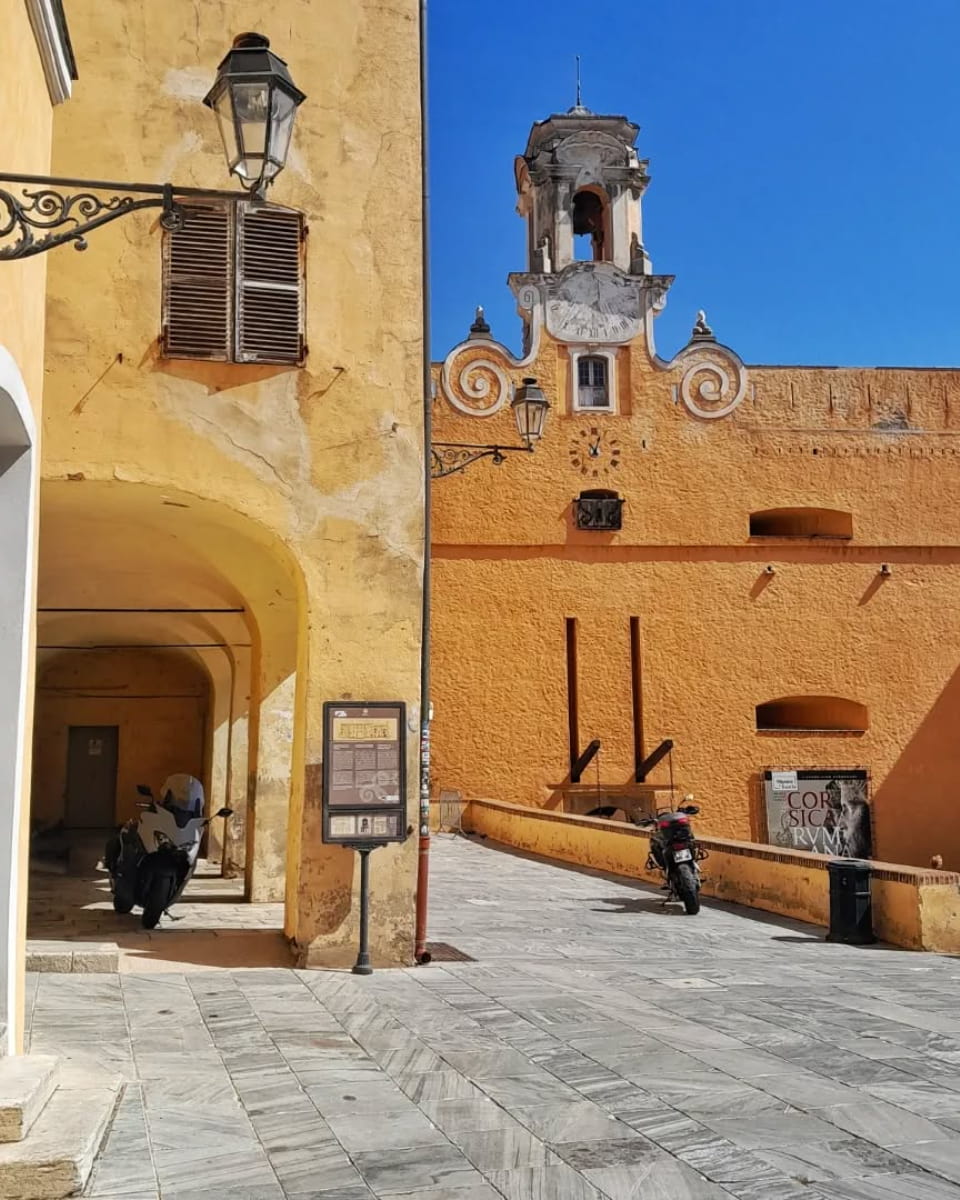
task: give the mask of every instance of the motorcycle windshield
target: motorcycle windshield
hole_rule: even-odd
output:
[[[171,775],[165,780],[161,793],[164,803],[182,811],[188,819],[202,817],[204,808],[204,793],[202,784],[194,777],[183,773]]]

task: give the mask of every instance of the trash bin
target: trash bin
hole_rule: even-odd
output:
[[[862,860],[848,859],[831,861],[828,865],[830,881],[830,925],[826,941],[857,945],[872,944],[876,942],[872,924],[871,863]]]

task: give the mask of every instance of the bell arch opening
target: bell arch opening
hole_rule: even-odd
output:
[[[572,198],[572,225],[574,237],[574,256],[577,261],[606,261],[612,258],[611,247],[609,207],[609,198],[601,189],[590,186],[577,191]]]

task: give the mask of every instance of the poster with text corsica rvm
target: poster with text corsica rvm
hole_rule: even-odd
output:
[[[764,788],[768,842],[773,845],[842,857],[872,858],[872,843],[867,771],[847,769],[831,771],[818,769],[805,771],[764,771]],[[796,786],[786,790],[783,782],[791,774],[796,774]]]

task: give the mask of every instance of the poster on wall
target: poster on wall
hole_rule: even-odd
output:
[[[842,857],[867,859],[873,856],[867,770],[861,769],[838,769],[819,768],[808,770],[764,770],[763,779],[768,844]]]
[[[357,845],[386,843],[405,840],[405,705],[401,702],[374,702],[358,703],[337,701],[324,703],[323,796],[323,840],[328,843]]]

